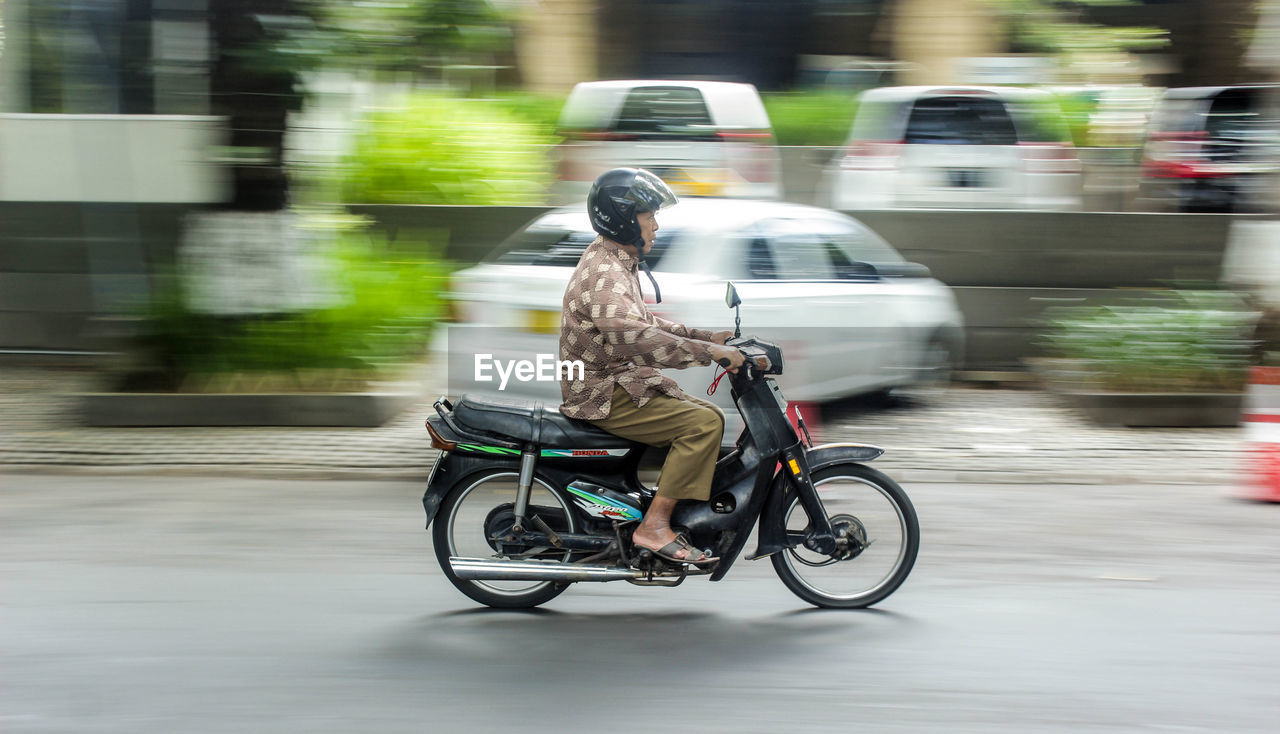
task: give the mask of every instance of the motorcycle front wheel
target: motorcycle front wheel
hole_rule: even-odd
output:
[[[531,608],[549,601],[567,589],[569,584],[549,581],[510,581],[461,579],[454,574],[448,560],[450,556],[499,559],[536,557],[541,560],[569,560],[570,552],[517,546],[505,546],[495,540],[495,536],[505,534],[514,521],[513,505],[518,487],[518,473],[504,470],[484,470],[459,483],[445,498],[433,526],[433,544],[437,559],[445,575],[456,588],[475,601],[496,608]],[[529,511],[548,515],[545,519],[556,531],[578,532],[577,522],[567,501],[536,476],[532,484]]]
[[[901,487],[883,473],[859,464],[843,464],[814,472],[814,482],[840,544],[835,555],[820,554],[805,547],[802,542],[809,530],[809,519],[797,495],[793,493],[783,512],[787,536],[794,546],[770,557],[776,572],[784,584],[800,598],[818,607],[851,609],[871,606],[888,597],[904,582],[913,567],[919,548],[919,524],[913,505]]]

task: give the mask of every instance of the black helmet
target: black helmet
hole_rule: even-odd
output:
[[[588,196],[587,204],[589,217],[594,231],[616,242],[643,248],[643,241],[636,215],[643,212],[657,211],[662,208],[678,203],[678,196],[658,177],[647,170],[630,168],[618,168],[603,173],[595,180]]]

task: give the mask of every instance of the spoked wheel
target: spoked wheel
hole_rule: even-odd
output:
[[[846,464],[815,471],[814,482],[835,531],[838,546],[834,554],[821,554],[805,547],[802,542],[808,530],[808,518],[798,496],[793,497],[784,511],[787,536],[798,545],[771,556],[775,570],[784,584],[800,598],[819,607],[838,608],[863,608],[877,603],[890,595],[904,582],[913,567],[919,548],[919,526],[914,508],[903,490],[892,480],[876,470],[858,464]]]
[[[491,607],[506,608],[530,608],[546,602],[563,592],[569,584],[547,581],[462,580],[454,575],[448,561],[450,556],[481,558],[536,558],[540,560],[568,560],[570,553],[566,551],[505,543],[499,539],[510,529],[514,519],[513,503],[516,497],[519,476],[516,472],[489,470],[472,476],[452,490],[443,502],[433,526],[433,541],[436,556],[445,575],[461,592],[476,601]],[[577,523],[568,502],[535,476],[529,501],[530,512],[536,512],[556,531],[577,532]]]

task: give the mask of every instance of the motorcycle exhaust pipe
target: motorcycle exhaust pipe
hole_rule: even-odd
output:
[[[471,580],[549,581],[568,582],[603,582],[644,578],[638,570],[617,566],[582,566],[550,561],[449,557],[449,564],[454,574],[460,579]]]

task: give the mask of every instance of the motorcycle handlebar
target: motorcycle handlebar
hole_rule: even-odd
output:
[[[757,342],[753,336],[747,338],[730,340],[726,345],[737,349],[744,359],[735,377],[749,381],[770,374],[781,374],[781,369],[775,370],[775,360],[770,354],[770,349],[777,350],[775,346],[762,342]],[[727,369],[731,363],[727,358],[714,360],[719,365]]]
[[[744,378],[749,378],[751,369],[754,365],[752,358],[743,352],[744,360],[738,369],[738,375]],[[726,358],[716,359],[716,362],[727,370],[731,365],[731,361]]]

